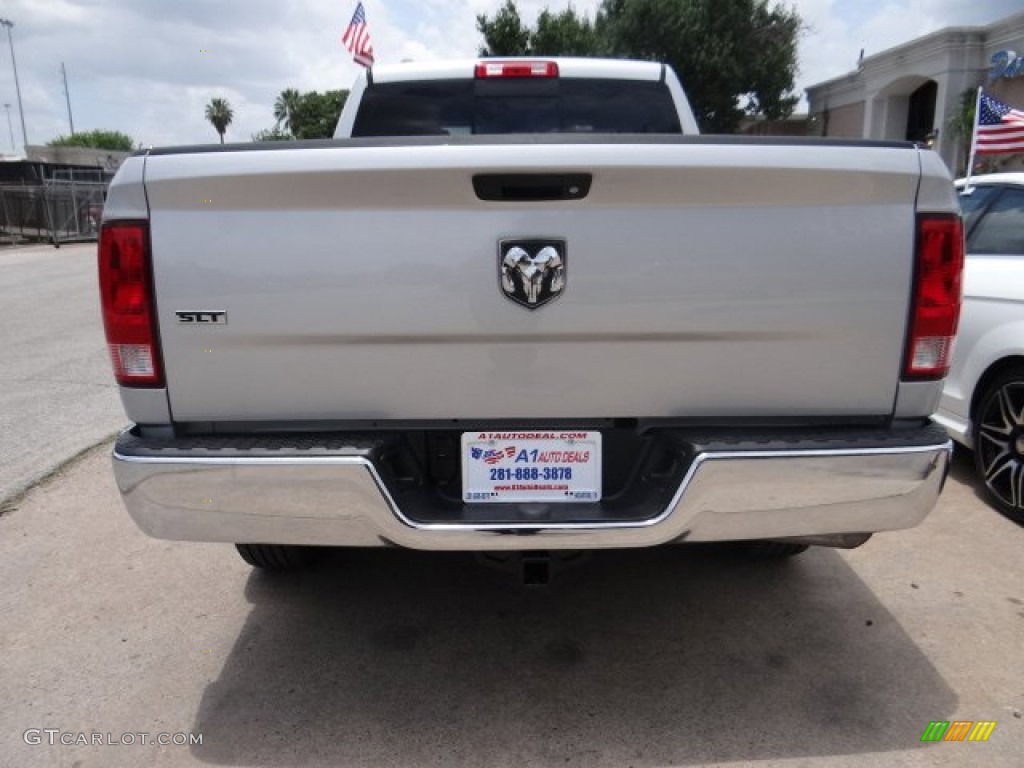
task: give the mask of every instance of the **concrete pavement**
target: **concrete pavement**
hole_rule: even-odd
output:
[[[108,361],[99,310],[94,243],[61,246],[35,246],[0,249],[0,504],[80,451],[109,436],[126,423]]]
[[[854,551],[813,550],[788,563],[752,563],[685,548],[601,553],[540,591],[526,591],[466,556],[381,550],[337,553],[312,572],[277,579],[249,571],[229,545],[177,543],[149,540],[135,528],[120,504],[109,469],[107,444],[27,495],[0,522],[0,766],[533,766],[771,765],[780,766],[1019,766],[1024,749],[1024,702],[1022,528],[1000,517],[976,496],[968,458],[960,454],[937,510],[918,529],[881,535]],[[25,744],[27,728],[121,739],[124,733],[202,734],[202,744],[183,746]],[[997,720],[989,742],[923,744],[919,738],[930,720]]]

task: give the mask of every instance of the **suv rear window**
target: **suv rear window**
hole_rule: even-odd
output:
[[[421,81],[377,84],[368,87],[362,96],[353,130],[354,137],[432,136],[437,135],[485,135],[519,133],[681,133],[681,126],[667,86],[664,82],[566,78],[509,78],[499,79]]]
[[[986,211],[978,224],[968,237],[968,254],[1018,255],[1024,254],[1024,190],[1007,186]]]

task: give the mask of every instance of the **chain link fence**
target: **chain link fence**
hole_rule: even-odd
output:
[[[40,182],[9,183],[0,185],[0,243],[48,241],[59,247],[60,243],[97,240],[108,183],[102,176],[92,179],[74,178],[80,174],[68,174],[68,178],[53,178]]]

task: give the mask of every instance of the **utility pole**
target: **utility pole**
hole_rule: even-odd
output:
[[[70,130],[71,136],[75,133],[74,129],[69,90],[67,80],[66,69],[63,61],[61,64],[61,70],[66,98]]]
[[[12,35],[13,22],[0,17],[0,25],[7,28],[16,88],[20,118],[23,136],[23,150],[27,157],[27,148],[28,144],[27,131],[25,125],[24,114],[17,71]]]
[[[7,114],[7,120],[9,128],[11,147],[12,147],[12,151],[16,151],[14,139],[14,136],[10,113],[11,105],[10,103],[3,104]]]

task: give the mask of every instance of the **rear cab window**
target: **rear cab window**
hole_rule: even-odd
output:
[[[682,133],[679,118],[668,87],[664,82],[629,80],[576,78],[504,78],[433,80],[375,84],[367,87],[360,102],[353,129],[354,137],[379,137],[561,133]]]

